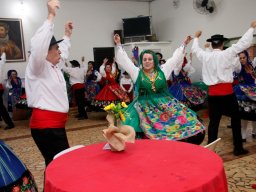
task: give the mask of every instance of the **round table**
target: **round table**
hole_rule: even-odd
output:
[[[74,150],[59,157],[50,163],[46,170],[45,184],[44,189],[45,192],[72,192],[76,191],[83,192],[98,192],[103,191],[110,192],[160,192],[164,191],[175,192],[228,192],[226,177],[222,160],[218,155],[208,149],[195,145],[176,141],[154,140],[136,140],[135,144],[127,144],[126,150],[122,152],[114,152],[107,150],[103,150],[104,143],[100,143],[87,146]]]

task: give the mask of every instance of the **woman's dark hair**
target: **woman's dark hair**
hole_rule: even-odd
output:
[[[160,52],[156,52],[155,54],[160,56],[160,60],[161,58],[162,60],[163,56]]]
[[[94,66],[95,64],[95,62],[93,61],[88,61],[88,65],[91,64]]]
[[[18,77],[18,74],[16,70],[9,70],[7,73],[7,77],[10,78],[12,72],[15,72]]]
[[[247,63],[250,64],[252,64],[252,61],[250,59],[249,54],[247,50],[245,50],[241,52],[237,55],[240,55],[241,53],[245,54]]]

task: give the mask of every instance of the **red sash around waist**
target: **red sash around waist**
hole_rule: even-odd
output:
[[[233,90],[232,83],[220,83],[218,84],[209,86],[208,89],[208,94],[211,96],[215,96],[228,95],[233,93]]]
[[[51,111],[38,109],[37,108],[33,108],[32,117],[31,115],[30,124],[30,128],[37,128],[41,129],[48,128],[64,128],[68,117],[68,113],[64,113]]]
[[[72,89],[75,90],[80,89],[84,89],[85,87],[84,83],[77,83],[73,85],[72,84]]]

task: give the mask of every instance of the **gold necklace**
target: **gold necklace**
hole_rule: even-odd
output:
[[[144,71],[145,75],[149,78],[151,84],[151,88],[155,93],[156,91],[155,83],[158,72],[156,71],[151,72],[153,73],[149,73]]]

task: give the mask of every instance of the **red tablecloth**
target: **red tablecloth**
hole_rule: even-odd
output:
[[[135,144],[128,144],[125,152],[113,152],[102,149],[105,143],[96,144],[84,147],[63,155],[51,162],[46,171],[45,186],[44,191],[47,192],[112,192],[196,192],[228,192],[227,185],[222,159],[216,154],[211,151],[200,146],[174,141],[137,140]]]

